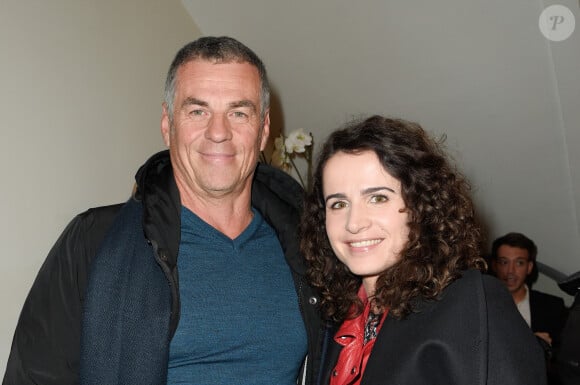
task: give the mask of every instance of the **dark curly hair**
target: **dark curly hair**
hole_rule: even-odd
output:
[[[367,151],[374,152],[387,172],[400,181],[403,199],[408,213],[409,239],[401,254],[401,258],[378,277],[372,304],[380,309],[389,308],[389,314],[401,319],[413,311],[418,299],[435,300],[445,287],[460,276],[462,270],[473,268],[484,271],[487,267],[481,255],[481,232],[470,195],[470,185],[457,169],[449,162],[442,148],[443,139],[438,142],[429,137],[418,124],[399,119],[373,116],[365,120],[353,122],[331,134],[322,147],[315,170],[311,192],[307,194],[300,227],[301,247],[308,264],[307,276],[311,284],[321,291],[321,310],[327,319],[340,322],[346,318],[358,315],[362,310],[362,304],[357,295],[362,279],[352,274],[346,266],[335,257],[327,236],[325,222],[326,218],[322,179],[323,170],[328,160],[338,152],[355,154]]]

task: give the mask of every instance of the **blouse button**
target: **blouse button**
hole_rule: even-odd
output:
[[[332,374],[332,376],[337,376],[338,374],[338,373],[335,369]]]
[[[356,374],[357,370],[356,368],[352,368],[351,373],[352,374]]]

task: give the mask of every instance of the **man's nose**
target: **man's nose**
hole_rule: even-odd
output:
[[[215,114],[209,121],[205,133],[205,137],[210,140],[217,143],[225,141],[231,139],[232,135],[230,124],[225,114]]]

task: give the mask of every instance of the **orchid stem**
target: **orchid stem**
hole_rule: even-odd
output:
[[[305,189],[306,187],[303,180],[302,176],[301,176],[299,171],[292,157],[288,156],[290,157],[288,157],[294,169],[295,170],[298,177],[303,188]]]

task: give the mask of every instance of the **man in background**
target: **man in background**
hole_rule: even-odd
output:
[[[559,346],[561,334],[566,320],[567,311],[562,298],[537,291],[531,289],[526,282],[534,270],[537,254],[537,247],[533,241],[521,233],[511,232],[495,240],[492,245],[491,256],[491,264],[493,272],[508,288],[519,311],[536,336],[542,339],[550,347],[555,348]]]

